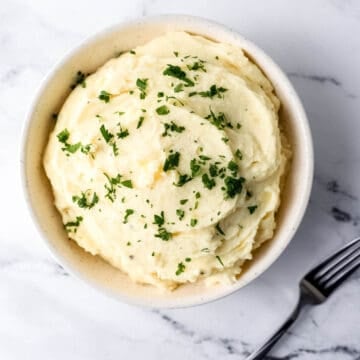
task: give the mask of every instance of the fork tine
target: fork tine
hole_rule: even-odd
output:
[[[338,276],[336,276],[333,278],[329,280],[324,289],[325,292],[327,296],[329,295],[338,287],[352,274],[360,267],[360,255],[359,255],[351,261],[346,267],[346,271],[341,273],[339,272]]]
[[[327,269],[327,271],[322,274],[319,275],[315,275],[314,278],[318,283],[322,284],[326,282],[330,279],[334,277],[337,273],[347,266],[348,263],[351,262],[355,254],[355,257],[360,254],[360,246],[353,246],[356,248],[354,249],[348,249],[348,252],[347,252],[336,261],[331,267]],[[360,241],[359,244],[360,245]]]
[[[324,275],[324,271],[325,272],[331,269],[334,265],[331,266],[331,265],[335,259],[336,260],[339,256],[343,255],[351,248],[359,243],[360,243],[360,237],[355,239],[343,247],[333,255],[326,259],[321,263],[310,271],[310,272],[306,274],[305,278],[307,278],[311,280],[312,278],[317,277]]]

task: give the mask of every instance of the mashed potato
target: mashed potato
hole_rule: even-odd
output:
[[[279,102],[270,83],[257,66],[248,59],[241,49],[182,32],[171,32],[109,61],[93,74],[85,78],[80,72],[80,83],[69,96],[61,110],[54,130],[50,136],[44,159],[44,166],[55,196],[55,204],[61,215],[69,237],[91,254],[100,256],[115,267],[126,273],[136,282],[172,289],[183,283],[196,281],[204,277],[209,284],[236,280],[245,261],[250,260],[254,249],[272,237],[275,227],[274,216],[280,201],[280,181],[284,172],[288,151],[278,125]]]

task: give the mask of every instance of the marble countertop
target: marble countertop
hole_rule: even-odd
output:
[[[325,255],[360,234],[360,66],[360,2],[347,0],[292,1],[282,0],[240,1],[232,0],[212,1],[200,0],[166,1],[162,0],[102,1],[52,1],[2,0],[0,8],[0,164],[1,168],[0,185],[1,212],[0,243],[0,359],[109,360],[122,358],[139,359],[220,359],[224,360],[243,359],[275,329],[280,325],[294,306],[297,295],[297,282],[305,271]],[[304,220],[293,241],[278,261],[256,281],[233,295],[217,302],[189,309],[153,311],[118,303],[101,295],[70,276],[54,262],[32,224],[25,207],[20,188],[18,150],[21,129],[25,113],[41,80],[52,65],[70,48],[89,35],[111,24],[136,17],[162,13],[186,13],[214,19],[234,28],[260,46],[273,57],[288,74],[302,98],[309,117],[314,139],[316,162],[315,180],[309,207]],[[327,303],[314,308],[291,329],[268,358],[273,360],[360,359],[360,274],[359,270]]]

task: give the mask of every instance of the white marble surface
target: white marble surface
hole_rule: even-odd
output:
[[[228,0],[214,1],[199,0],[167,1],[162,0],[94,1],[0,0],[0,197],[1,201],[0,252],[0,359],[109,360],[122,358],[139,359],[242,359],[281,323],[293,306],[297,295],[297,282],[303,273],[323,256],[360,233],[360,118],[360,41],[360,2],[340,0],[296,1],[279,0],[245,1]],[[316,175],[310,205],[300,229],[288,249],[270,270],[249,286],[228,298],[201,307],[179,310],[154,311],[133,307],[110,300],[71,277],[53,261],[30,221],[20,192],[18,149],[24,115],[39,83],[54,62],[85,37],[113,23],[139,16],[160,13],[186,13],[215,19],[236,29],[265,49],[289,75],[305,104],[314,136],[316,160]],[[359,271],[325,304],[314,309],[300,320],[268,358],[273,360],[360,359],[360,275]]]

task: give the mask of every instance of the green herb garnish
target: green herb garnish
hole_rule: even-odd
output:
[[[192,180],[192,177],[186,174],[179,174],[178,182],[176,183],[172,183],[176,186],[180,187],[184,185],[188,182]]]
[[[81,195],[79,196],[76,195],[72,196],[72,201],[77,204],[80,208],[85,208],[90,209],[96,205],[98,203],[99,199],[98,195],[94,191],[92,198],[90,199],[88,194],[85,192],[81,192]]]
[[[138,121],[136,129],[137,128],[138,129],[142,126],[144,119],[143,115],[142,117],[141,115]]]
[[[81,88],[86,88],[86,84],[85,80],[87,75],[85,75],[82,71],[78,71],[75,76],[75,78],[73,84],[69,87],[72,89],[74,89],[77,85],[81,85],[83,87]]]
[[[235,153],[235,156],[240,160],[244,159],[243,158],[242,152],[238,149],[237,149]]]
[[[101,133],[106,143],[112,146],[113,152],[116,157],[118,154],[118,148],[114,139],[114,135],[107,130],[104,125],[101,125],[100,130]]]
[[[128,221],[128,217],[132,215],[132,213],[133,215],[135,211],[132,209],[126,209],[125,212],[125,214],[123,222],[125,225]]]
[[[209,177],[209,175],[205,173],[205,174],[202,175],[202,180],[203,184],[207,189],[211,190],[216,184],[215,180]]]
[[[249,206],[247,207],[250,214],[253,214],[255,212],[258,207],[257,205],[252,205],[254,206]]]
[[[156,237],[157,237],[165,241],[168,241],[170,238],[171,240],[172,234],[169,232],[164,228],[160,228],[159,227],[157,235],[156,233],[155,236]]]
[[[198,175],[199,175],[200,171],[201,171],[201,167],[200,165],[195,158],[191,160],[190,163],[191,174],[193,178]]]
[[[122,139],[128,136],[129,136],[129,132],[128,129],[123,129],[120,125],[120,131],[116,134],[118,139]]]
[[[159,107],[156,110],[157,114],[160,115],[166,115],[170,113],[170,112],[169,108],[165,105],[163,105]]]
[[[221,87],[218,88],[215,84],[211,86],[209,90],[196,93],[202,97],[208,97],[212,99],[215,95],[216,96],[219,98],[223,98],[223,93],[225,93],[228,89]]]
[[[171,123],[164,123],[164,127],[165,129],[163,133],[162,134],[163,137],[167,136],[171,136],[170,132],[174,132],[181,133],[185,130],[185,127],[177,125],[174,121],[169,122]]]
[[[190,222],[191,227],[195,227],[198,221],[197,219],[193,218],[192,218]]]
[[[224,179],[226,197],[233,198],[242,191],[243,185],[243,184],[245,181],[244,177],[236,178],[228,176]]]
[[[136,82],[136,85],[140,91],[140,99],[145,99],[146,95],[146,91],[148,79],[142,79],[138,78]]]
[[[225,128],[225,127],[232,128],[233,128],[232,124],[228,121],[227,120],[224,113],[220,112],[217,116],[210,108],[210,114],[204,118],[210,121],[210,123],[217,127],[217,128],[221,130]]]
[[[205,62],[202,60],[198,60],[200,61],[197,61],[190,65],[187,65],[187,68],[192,71],[196,71],[200,70],[204,72],[206,72],[206,70],[204,64]]]
[[[111,177],[105,173],[104,172],[104,176],[108,179],[109,184],[105,184],[104,186],[107,191],[107,192],[104,197],[108,198],[113,203],[116,197],[116,188],[122,186],[129,188],[133,188],[132,181],[130,180],[122,180],[122,176],[118,173],[116,177]]]
[[[180,153],[179,152],[175,152],[175,153],[170,154],[167,159],[166,159],[163,167],[163,171],[173,170],[174,169],[178,166],[180,157]]]
[[[160,215],[155,214],[154,216],[154,220],[153,224],[155,224],[161,227],[165,222],[164,211],[161,211]]]
[[[178,276],[185,271],[186,267],[181,261],[178,265],[176,272],[175,271],[176,276]]]
[[[181,209],[177,209],[176,212],[177,217],[178,215],[179,220],[182,220],[183,219],[185,215],[185,211]]]
[[[73,144],[68,143],[68,138],[69,140],[70,135],[69,131],[65,128],[64,130],[57,134],[57,139],[58,137],[59,142],[63,144],[62,150],[68,154],[66,155],[72,154],[74,153],[80,149],[84,154],[88,154],[90,152],[91,148],[91,144],[86,145],[82,145],[82,143],[80,142]]]
[[[76,233],[78,228],[83,220],[83,217],[81,216],[77,216],[75,221],[70,221],[64,224],[66,231],[70,233],[71,232]]]
[[[183,91],[183,88],[184,84],[182,83],[177,84],[174,88],[174,92],[177,93]]]
[[[111,95],[111,94],[104,90],[102,90],[99,95],[98,98],[106,103],[109,103]]]
[[[193,86],[195,85],[193,81],[191,79],[187,78],[186,74],[179,66],[175,66],[170,64],[168,64],[168,67],[163,71],[163,75],[165,75],[173,77],[183,81],[186,83],[186,86]]]

